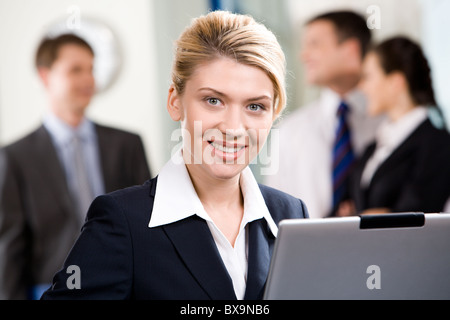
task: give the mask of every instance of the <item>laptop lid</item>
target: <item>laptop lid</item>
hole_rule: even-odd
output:
[[[450,299],[450,214],[434,214],[408,213],[337,218],[300,220],[285,220],[280,223],[279,230],[270,267],[264,298],[269,299]]]

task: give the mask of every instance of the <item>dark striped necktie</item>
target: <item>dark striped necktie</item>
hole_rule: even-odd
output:
[[[338,124],[333,149],[333,211],[335,211],[347,190],[348,178],[355,159],[351,142],[351,136],[347,121],[347,115],[349,111],[348,105],[343,100],[339,106],[337,113],[338,119]]]

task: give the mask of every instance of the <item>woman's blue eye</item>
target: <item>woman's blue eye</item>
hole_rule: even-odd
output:
[[[220,100],[216,98],[209,98],[208,97],[207,102],[210,104],[214,106],[218,105],[220,104]]]
[[[250,104],[248,107],[249,110],[252,111],[258,111],[264,108],[261,105],[257,104]]]

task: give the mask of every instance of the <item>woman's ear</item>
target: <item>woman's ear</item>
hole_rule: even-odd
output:
[[[173,84],[172,84],[169,89],[167,103],[167,109],[172,120],[176,121],[180,121],[182,118],[182,109],[180,96]]]

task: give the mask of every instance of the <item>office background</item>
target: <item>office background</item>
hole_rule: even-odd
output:
[[[157,173],[170,156],[171,152],[177,141],[171,141],[171,134],[178,125],[170,120],[165,107],[171,67],[173,42],[190,22],[192,18],[205,13],[212,7],[219,5],[223,8],[250,14],[265,24],[276,33],[288,59],[288,113],[317,97],[317,89],[305,85],[299,54],[302,26],[306,19],[321,12],[336,9],[353,9],[365,15],[368,19],[377,12],[370,9],[379,10],[379,27],[373,30],[376,41],[398,34],[408,35],[422,44],[431,64],[437,99],[450,123],[450,91],[447,87],[450,70],[450,41],[446,41],[450,27],[450,0],[317,0],[246,0],[242,1],[178,0],[37,0],[0,0],[0,146],[16,140],[37,126],[46,110],[45,92],[34,68],[34,52],[42,37],[58,24],[65,23],[82,28],[85,20],[105,25],[111,30],[117,43],[120,66],[113,82],[93,99],[88,113],[91,118],[101,123],[114,126],[138,133],[142,136],[153,172]]]

